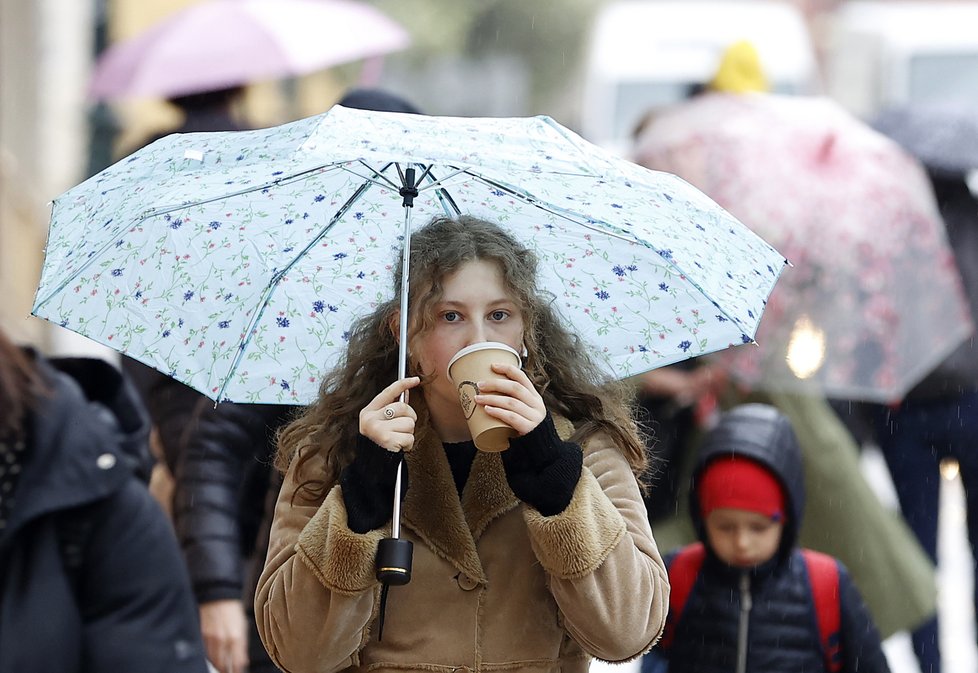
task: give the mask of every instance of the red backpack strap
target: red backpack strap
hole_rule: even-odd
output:
[[[836,559],[828,555],[808,549],[802,549],[810,581],[821,646],[827,671],[835,673],[841,670],[842,662],[840,642],[841,608],[839,581],[839,568]]]
[[[705,556],[705,549],[702,543],[695,543],[682,548],[674,557],[668,567],[670,587],[669,612],[666,628],[660,643],[661,648],[667,649],[671,647],[677,625],[688,597],[697,578]]]

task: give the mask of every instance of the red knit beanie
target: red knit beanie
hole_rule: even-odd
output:
[[[785,497],[779,481],[768,469],[756,461],[738,456],[729,456],[710,461],[699,480],[698,493],[701,515],[704,519],[714,510],[720,508],[739,509],[758,513],[769,517],[774,521],[785,521]]]

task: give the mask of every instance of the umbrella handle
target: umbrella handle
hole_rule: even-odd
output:
[[[413,547],[412,541],[397,538],[384,538],[379,543],[376,559],[376,576],[379,581],[385,584],[398,586],[407,584],[411,578]]]

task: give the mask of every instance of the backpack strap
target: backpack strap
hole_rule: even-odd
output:
[[[810,582],[819,634],[819,638],[827,671],[831,673],[838,673],[842,667],[840,635],[841,619],[841,606],[839,582],[839,567],[835,558],[809,549],[801,549],[805,561]]]
[[[694,543],[682,548],[674,557],[668,567],[670,587],[669,612],[666,628],[660,643],[660,647],[667,650],[671,647],[676,628],[689,595],[697,578],[705,556],[705,548],[702,543]]]

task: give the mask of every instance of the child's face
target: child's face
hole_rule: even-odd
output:
[[[446,370],[451,357],[463,347],[476,343],[490,341],[502,342],[521,352],[523,336],[523,319],[519,306],[507,292],[501,271],[495,262],[475,260],[465,264],[454,273],[444,279],[442,298],[433,306],[434,316],[433,327],[420,338],[420,351],[416,355],[425,373],[434,375],[434,379],[425,389],[425,400],[431,412],[444,418],[444,413],[455,415],[464,423],[456,389],[447,377]]]
[[[728,565],[740,568],[749,568],[759,565],[772,558],[779,548],[784,523],[773,521],[767,516],[754,512],[744,510],[727,508],[719,508],[712,511],[706,518],[705,523],[708,540],[715,554]]]

